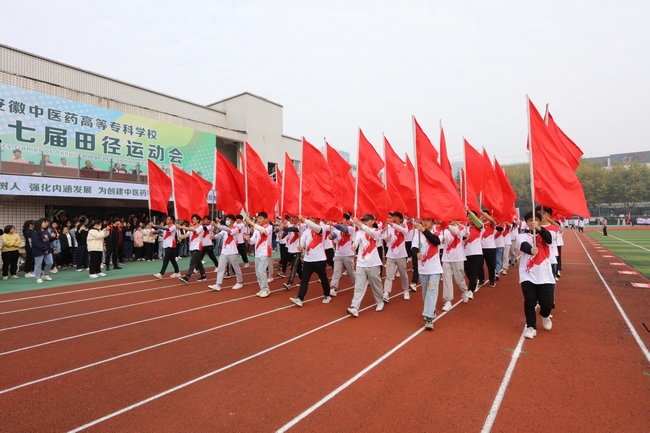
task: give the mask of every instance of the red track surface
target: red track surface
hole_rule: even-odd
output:
[[[267,300],[251,296],[258,290],[255,282],[238,291],[207,292],[207,283],[184,285],[170,279],[152,281],[146,277],[103,283],[107,286],[93,290],[78,290],[102,286],[103,282],[0,296],[0,328],[19,327],[0,332],[0,353],[0,366],[0,431],[68,431],[123,410],[87,429],[93,431],[274,431],[285,425],[415,333],[420,334],[297,423],[291,431],[481,431],[523,330],[523,301],[515,268],[493,288],[483,287],[469,304],[460,304],[436,321],[434,332],[422,331],[420,291],[407,302],[397,295],[381,314],[370,307],[356,319],[345,316],[353,290],[342,291],[329,305],[320,304],[321,286],[313,282],[303,309],[291,306],[287,298],[297,292],[280,290],[281,280],[270,284],[275,291]],[[638,432],[650,430],[650,366],[574,233],[567,231],[563,253],[563,276],[558,284],[553,331],[545,332],[540,325],[536,339],[525,341],[491,431]],[[618,275],[619,267],[614,267],[594,249],[587,236],[579,236],[646,346],[650,346],[650,335],[641,323],[650,326],[650,290],[631,288],[628,281],[648,281],[640,276]],[[170,390],[213,372],[209,376],[174,391]],[[247,274],[244,281],[254,281],[254,273]],[[372,306],[369,292],[363,306]],[[345,276],[341,288],[351,286]],[[74,293],[36,297],[65,291]]]

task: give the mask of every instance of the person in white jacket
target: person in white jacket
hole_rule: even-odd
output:
[[[89,277],[94,278],[106,276],[101,270],[102,257],[104,249],[104,239],[109,235],[110,227],[108,226],[103,229],[101,228],[102,224],[102,220],[93,220],[93,227],[89,230],[87,240],[87,247],[89,254]]]

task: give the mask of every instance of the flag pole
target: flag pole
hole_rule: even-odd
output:
[[[465,138],[463,135],[463,147],[462,145],[463,150],[464,170],[462,174],[463,174],[463,190],[464,202],[464,206],[467,207],[467,176],[466,172],[467,172],[466,152],[465,145]]]
[[[359,183],[359,178],[360,156],[360,141],[361,131],[359,127],[358,142],[357,167],[357,173],[355,181],[355,185],[354,208],[354,215],[358,218],[357,212],[358,210],[358,205]]]
[[[151,174],[149,168],[149,162],[150,160],[148,159],[147,169],[148,171],[147,179],[148,193],[148,200],[149,214],[149,218],[150,222],[152,220],[151,207],[151,188],[150,184]],[[173,179],[172,181],[172,188],[173,186]]]
[[[298,214],[302,216],[302,196],[303,186],[304,164],[304,153],[305,139],[303,135],[302,139],[301,154],[301,168],[300,173],[299,194],[299,205]]]
[[[171,174],[172,188],[172,196],[174,200],[174,210],[175,218],[178,219],[177,202],[175,195],[175,191],[174,170],[174,165],[170,163],[171,171],[170,169]],[[151,215],[150,217],[150,222],[151,220]]]
[[[416,133],[415,124],[416,121],[414,116],[412,114],[412,129],[413,135],[414,157],[415,178],[416,198],[416,217],[419,222],[420,219],[420,198],[419,177],[417,145]]]
[[[530,100],[528,95],[526,95],[526,104],[528,127],[528,148],[529,154],[530,176],[531,198],[532,213],[533,217],[533,221],[535,221],[535,207],[534,184],[533,166],[532,147],[532,136],[531,132],[530,111]],[[536,246],[536,235],[533,229],[533,246]]]
[[[279,165],[277,162],[275,165],[275,174],[276,186],[278,181]],[[277,212],[280,216],[282,220],[281,210],[282,210],[280,201],[278,201],[277,205],[276,203],[277,208]],[[284,182],[284,177],[282,178],[283,182]],[[281,195],[279,199],[281,200]],[[282,189],[282,184],[281,187]]]
[[[281,218],[284,219],[283,213],[284,209],[285,186],[287,169],[286,164],[286,156],[288,156],[286,152],[285,153],[285,163],[284,174],[282,179],[280,204],[280,208]]]
[[[242,162],[242,167],[244,172],[245,192],[245,201],[244,212],[248,217],[249,195],[248,187],[247,164],[247,154],[246,149],[248,145],[247,141],[244,144],[244,148],[243,155],[244,159]]]
[[[216,209],[217,203],[217,162],[218,160],[216,147],[215,150],[215,166],[214,175],[213,188],[214,192],[213,205],[213,216],[216,217],[216,213],[217,207]]]

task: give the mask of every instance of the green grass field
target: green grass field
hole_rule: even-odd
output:
[[[587,234],[603,245],[628,264],[633,267],[639,272],[650,278],[650,229],[636,230],[632,230],[616,229],[615,226],[608,229],[608,236],[604,237],[601,230],[589,230]]]

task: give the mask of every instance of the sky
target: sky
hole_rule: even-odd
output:
[[[284,134],[320,144],[325,136],[332,146],[347,151],[356,159],[358,127],[381,152],[382,133],[400,155],[413,154],[411,115],[415,117],[437,147],[440,121],[444,128],[451,161],[463,160],[463,136],[477,149],[484,148],[503,165],[527,161],[526,142],[527,131],[526,94],[542,113],[547,102],[556,122],[589,157],[650,150],[648,126],[650,87],[650,2],[646,0],[600,1],[596,0],[502,1],[338,1],[191,1],[36,1],[4,3],[3,44],[143,87],[204,105],[247,91],[283,105]]]

